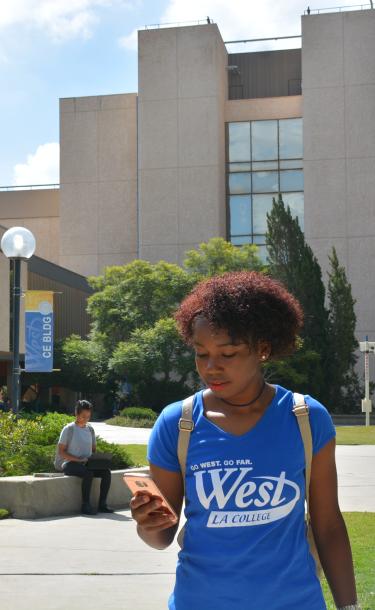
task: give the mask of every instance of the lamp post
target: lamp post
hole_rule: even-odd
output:
[[[19,411],[20,393],[20,374],[19,351],[20,302],[21,292],[21,260],[28,260],[34,253],[36,244],[34,236],[29,230],[23,227],[12,227],[5,232],[1,240],[1,249],[6,257],[13,260],[13,268],[12,331],[12,337],[13,341],[12,350],[13,354],[12,361],[12,382],[11,403],[13,413],[17,415]]]

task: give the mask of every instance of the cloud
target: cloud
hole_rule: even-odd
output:
[[[131,7],[133,2],[126,0],[2,0],[0,4],[0,30],[14,26],[24,25],[33,28],[39,29],[46,33],[53,41],[60,42],[68,39],[80,37],[85,39],[91,37],[95,26],[99,20],[99,9],[121,6]]]
[[[26,163],[14,165],[14,185],[19,186],[37,184],[54,184],[59,183],[59,143],[47,143],[39,146],[34,154],[28,154]]]
[[[119,38],[118,41],[119,46],[126,49],[134,51],[137,51],[138,46],[138,42],[137,29],[134,29],[129,35]]]
[[[307,10],[308,0],[292,0],[276,3],[272,0],[230,0],[188,0],[171,0],[161,18],[161,23],[176,23],[205,20],[208,15],[218,26],[224,41],[257,38],[263,38],[276,36],[297,35],[301,33],[300,16]],[[285,41],[277,41],[277,48],[296,46],[300,46],[300,39],[294,42],[290,39]],[[237,50],[243,52],[257,50],[259,45],[242,44]],[[353,0],[331,0],[330,7],[336,6],[351,5]],[[235,52],[234,46],[230,45],[227,49],[231,52]],[[276,43],[268,43],[267,47],[272,48]],[[262,49],[266,45],[262,43]]]

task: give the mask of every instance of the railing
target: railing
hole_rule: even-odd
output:
[[[308,7],[304,12],[305,15],[314,14],[318,14],[330,12],[339,12],[348,11],[363,10],[372,9],[373,7],[371,1],[369,4],[353,5],[344,6],[338,7],[331,7],[316,9],[311,9]]]
[[[203,20],[189,21],[184,22],[166,23],[155,24],[145,25],[144,28],[146,30],[150,29],[154,29],[174,27],[181,27],[190,25],[211,24],[215,23],[211,18],[207,17],[207,18]]]
[[[296,38],[302,38],[301,34],[297,35],[284,36],[272,37],[263,38],[249,39],[244,39],[236,40],[224,41],[224,44],[229,44],[248,43],[259,42],[268,41],[272,41]]]
[[[18,185],[0,186],[0,191],[9,191],[26,190],[49,189],[57,189],[61,188],[59,183],[54,183],[56,184],[42,184],[22,185]]]

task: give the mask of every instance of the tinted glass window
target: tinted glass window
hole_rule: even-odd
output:
[[[243,122],[239,123],[229,123],[229,162],[237,162],[250,161],[250,122]]]
[[[249,235],[247,236],[233,236],[231,239],[231,244],[239,246],[251,243],[251,236]]]
[[[286,170],[280,172],[280,191],[299,191],[303,190],[304,186],[303,175],[303,170]]]
[[[230,163],[229,166],[229,172],[240,172],[249,171],[251,170],[251,166],[250,162],[246,163]]]
[[[304,226],[303,181],[303,172],[302,119],[281,119],[228,123],[228,159],[227,157],[229,222],[230,239],[234,245],[241,245],[247,243],[255,243],[260,245],[262,258],[266,255],[265,238],[267,227],[267,214],[271,210],[273,197],[277,197],[277,193],[281,192],[285,204],[290,206],[293,216],[298,218],[302,231]]]
[[[250,168],[254,171],[267,170],[278,170],[278,161],[266,161],[264,162],[253,162],[252,164],[252,168]]]
[[[286,120],[280,120],[279,123],[280,154],[280,159],[297,158],[303,158],[302,133],[302,119],[288,119]]]
[[[278,192],[279,188],[278,177],[278,172],[253,172],[252,176],[253,184],[253,192]]]
[[[253,195],[253,234],[265,234],[267,231],[267,220],[266,215],[271,211],[272,205],[273,197],[270,193],[269,195]],[[263,238],[262,243],[265,243],[265,238]]]
[[[237,173],[229,175],[229,190],[230,194],[234,194],[251,193],[251,177],[250,173]]]
[[[278,158],[278,144],[277,125],[277,121],[254,121],[252,124],[251,134],[252,150],[252,161],[260,161],[276,159]]]
[[[283,201],[285,205],[290,207],[293,217],[297,217],[302,231],[304,230],[304,193],[300,192],[301,193],[283,193],[282,195]]]
[[[230,229],[231,235],[240,235],[252,233],[251,220],[251,197],[247,195],[230,196]]]

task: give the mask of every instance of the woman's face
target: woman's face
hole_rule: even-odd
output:
[[[76,424],[81,427],[83,427],[87,424],[91,417],[91,411],[89,410],[84,410],[80,412],[82,413],[77,414],[76,417]]]
[[[207,386],[217,396],[240,404],[249,400],[254,393],[254,389],[258,388],[262,376],[260,363],[262,354],[266,350],[258,349],[252,350],[246,342],[234,342],[226,330],[222,329],[213,330],[204,318],[197,318],[194,323],[193,342],[197,370],[201,378]]]

